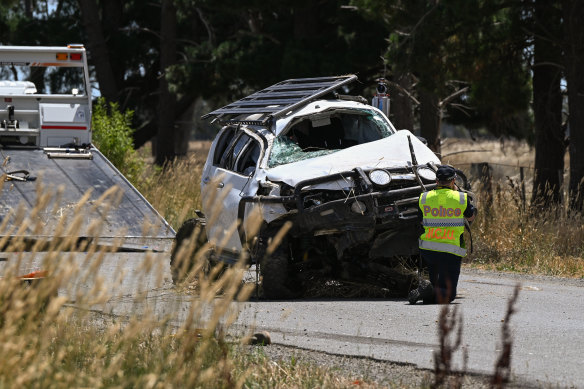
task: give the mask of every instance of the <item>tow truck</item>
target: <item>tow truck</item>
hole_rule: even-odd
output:
[[[89,244],[98,245],[116,253],[165,252],[170,249],[175,231],[142,195],[92,143],[92,88],[86,50],[80,43],[58,47],[0,46],[0,197],[0,243],[3,253],[0,259],[0,270],[10,264],[11,252],[35,252],[35,257],[24,260],[20,258],[17,273],[26,279],[46,276],[42,254],[57,248],[72,252],[88,251]],[[58,243],[68,239],[72,243],[64,247]],[[118,187],[117,195],[113,195],[113,187]],[[107,197],[113,198],[111,202],[102,202]]]

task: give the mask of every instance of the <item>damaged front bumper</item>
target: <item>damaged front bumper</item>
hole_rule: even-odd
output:
[[[421,192],[435,188],[435,184],[425,184],[423,188],[413,180],[386,188],[380,188],[373,185],[361,168],[352,170],[301,181],[294,187],[293,194],[288,196],[248,196],[241,199],[238,211],[238,219],[243,220],[246,205],[250,203],[263,204],[278,203],[284,205],[289,211],[282,219],[293,221],[293,226],[290,233],[294,236],[319,236],[328,235],[333,239],[337,238],[345,241],[335,243],[339,255],[346,249],[368,241],[371,251],[370,256],[384,256],[389,249],[399,255],[409,255],[417,253],[417,236],[419,236],[418,201]],[[349,180],[354,183],[353,187],[344,191],[336,191],[336,198],[319,196],[324,191],[310,188],[339,180]],[[245,233],[240,226],[240,238],[245,242]]]

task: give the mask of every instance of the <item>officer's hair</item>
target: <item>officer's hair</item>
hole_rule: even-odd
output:
[[[437,180],[437,185],[440,186],[449,186],[450,184],[454,179],[455,178],[448,180]]]

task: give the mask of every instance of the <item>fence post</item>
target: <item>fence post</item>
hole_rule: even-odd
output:
[[[486,213],[489,213],[492,207],[493,203],[492,175],[492,169],[488,162],[481,162],[479,163],[471,163],[471,176],[475,177],[479,182],[479,186],[478,190],[482,191],[484,195],[483,194],[484,203],[483,205]]]
[[[524,172],[524,168],[522,165],[520,168],[520,173],[521,191],[521,195],[522,211],[525,212],[526,206],[526,198],[525,187]]]

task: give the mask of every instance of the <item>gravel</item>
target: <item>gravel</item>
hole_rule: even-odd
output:
[[[253,347],[262,347],[262,353],[272,361],[289,363],[293,359],[301,363],[308,363],[313,365],[338,371],[341,375],[355,380],[359,379],[371,383],[378,387],[429,387],[434,378],[432,370],[420,369],[413,365],[383,361],[370,358],[332,354],[277,344],[272,344],[265,346],[249,346]],[[462,388],[490,388],[490,377],[465,373],[462,383]],[[532,388],[532,385],[519,382],[507,383],[506,388]]]

